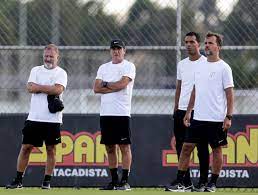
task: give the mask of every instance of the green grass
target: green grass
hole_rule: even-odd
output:
[[[166,192],[161,188],[133,188],[132,191],[101,191],[96,188],[82,188],[78,189],[66,188],[53,188],[50,190],[43,190],[39,188],[30,188],[26,187],[22,189],[9,190],[11,189],[0,188],[0,195],[42,195],[95,195],[124,195],[128,193],[128,194],[133,195],[152,195],[167,194],[171,194],[175,195],[178,194],[182,195],[182,193],[173,192]],[[223,188],[219,189],[218,188],[218,192],[212,194],[227,195],[253,195],[258,194],[258,189],[252,189],[232,188]],[[206,194],[208,193],[187,192],[189,193],[183,193],[185,195],[192,194],[190,195]]]

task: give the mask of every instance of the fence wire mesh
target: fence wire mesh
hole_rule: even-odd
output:
[[[93,93],[92,87],[99,65],[110,60],[108,44],[112,38],[120,38],[126,42],[127,48],[127,59],[135,63],[137,70],[132,106],[132,114],[172,114],[176,75],[177,55],[182,59],[186,56],[182,41],[185,34],[190,31],[197,31],[204,37],[207,31],[214,31],[224,35],[224,46],[221,54],[224,60],[232,67],[234,78],[236,94],[235,114],[258,114],[258,94],[256,89],[258,84],[258,16],[257,12],[258,4],[257,0],[129,0],[125,1],[113,0],[47,0],[43,1],[37,0],[1,0],[0,5],[0,80],[1,84],[0,91],[0,99],[1,113],[28,113],[30,95],[26,92],[25,87],[30,70],[34,66],[42,64],[43,45],[54,43],[60,46],[61,54],[60,66],[68,72],[68,87],[64,94],[65,108],[64,113],[99,113],[99,96]]]

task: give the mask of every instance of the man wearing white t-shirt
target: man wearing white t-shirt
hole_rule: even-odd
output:
[[[174,186],[175,191],[181,191],[185,188],[182,183],[182,179],[185,174],[189,164],[189,157],[199,139],[207,140],[212,149],[213,156],[212,171],[211,179],[207,185],[205,191],[212,192],[216,192],[216,183],[223,163],[222,150],[222,146],[227,145],[227,130],[231,127],[231,123],[233,110],[233,103],[234,99],[233,90],[234,85],[233,80],[232,71],[229,65],[219,58],[219,54],[222,44],[222,36],[216,33],[208,32],[205,38],[205,52],[207,56],[207,62],[201,63],[195,71],[194,80],[194,88],[192,92],[186,114],[184,120],[185,126],[190,126],[189,130],[186,134],[186,138],[182,150],[179,161],[177,177],[177,181]],[[193,120],[190,125],[191,111],[193,107],[195,108]]]
[[[174,115],[173,113],[174,123],[174,134],[176,142],[176,147],[178,159],[179,159],[182,148],[184,141],[187,128],[184,124],[183,119],[186,113],[186,112],[194,82],[194,72],[198,65],[203,62],[206,61],[206,57],[200,54],[200,35],[195,32],[190,32],[185,35],[184,41],[188,57],[182,60],[178,63],[177,70],[177,78],[175,98]],[[200,177],[198,185],[194,187],[193,186],[190,176],[190,172],[188,168],[184,178],[183,183],[185,187],[185,191],[192,191],[193,189],[197,191],[203,191],[206,184],[208,180],[209,160],[209,155],[208,142],[201,142],[197,144],[198,155],[200,167]],[[173,182],[170,185],[166,186],[165,190],[170,192],[170,187],[173,186]]]
[[[108,185],[100,189],[105,190],[130,190],[130,186],[128,183],[128,178],[132,161],[131,146],[130,148],[131,140],[130,117],[132,93],[135,76],[135,65],[132,63],[124,59],[126,51],[124,42],[120,40],[111,40],[110,50],[112,61],[101,65],[98,70],[94,86],[94,92],[101,94],[100,122],[101,134],[101,144],[105,144],[108,157],[109,166],[112,180]],[[118,147],[120,148],[122,156],[122,176],[121,181],[118,181]]]
[[[50,182],[52,173],[55,166],[56,150],[56,145],[61,142],[60,127],[62,120],[62,114],[61,110],[63,109],[62,100],[62,95],[67,83],[67,72],[58,66],[59,55],[59,51],[56,45],[50,44],[45,47],[43,57],[44,61],[44,65],[33,67],[30,74],[27,85],[27,89],[31,96],[30,111],[24,127],[22,131],[23,135],[22,145],[17,162],[17,174],[13,181],[5,187],[7,188],[12,189],[18,188],[22,188],[22,182],[23,176],[29,161],[29,157],[33,147],[42,147],[44,142],[46,146],[47,158],[45,170],[45,176],[42,185],[42,189],[50,189]]]

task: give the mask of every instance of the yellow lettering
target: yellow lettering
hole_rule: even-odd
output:
[[[194,164],[198,164],[199,163],[198,154],[197,147],[195,147],[191,155],[192,159]],[[190,159],[191,159],[191,158],[190,157]]]
[[[81,163],[84,161],[87,163],[94,163],[94,142],[92,138],[90,136],[86,135],[81,135],[75,140],[74,147],[74,162],[77,163]]]
[[[226,148],[223,148],[222,152],[225,157],[226,155],[226,162],[223,162],[227,164],[231,164],[235,163],[236,156],[235,149],[235,142],[232,137],[228,136],[227,140],[228,142],[228,144]]]
[[[62,135],[62,143],[57,145],[56,150],[56,162],[64,162],[64,157],[72,153],[73,151],[73,139],[68,135]]]
[[[165,157],[166,161],[166,164],[171,164],[178,163],[178,161],[177,154],[173,154],[169,153],[167,154],[166,155],[166,159]]]
[[[118,153],[118,163],[122,163],[122,154],[120,149],[118,147],[117,155]]]
[[[241,163],[239,164],[245,163],[248,161],[252,163],[257,163],[258,159],[258,128],[251,128],[250,131],[250,136],[248,140],[245,135],[241,135],[237,137],[237,163]]]
[[[100,134],[96,136],[96,163],[106,163],[107,161],[107,155],[105,147],[105,145],[101,144],[100,145],[101,136]]]
[[[31,163],[45,163],[46,161],[46,156],[47,158],[45,146],[44,144],[42,147],[35,148],[34,150],[39,150],[35,152],[35,151],[32,152],[30,156],[29,161]]]

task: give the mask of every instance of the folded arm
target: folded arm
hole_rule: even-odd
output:
[[[60,85],[61,84],[49,85],[42,85],[31,82],[30,81],[27,85],[27,89],[29,93],[44,93],[50,95],[60,95],[64,90],[64,86]]]
[[[103,81],[100,79],[96,79],[95,81],[94,88],[94,92],[96,93],[100,93],[102,94],[115,92],[119,91],[123,89],[128,85],[131,80],[129,77],[125,76],[123,76],[119,81],[113,82],[107,82]]]

